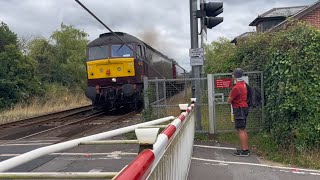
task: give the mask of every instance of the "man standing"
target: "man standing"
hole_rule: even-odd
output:
[[[234,116],[235,128],[237,129],[239,136],[241,145],[241,149],[236,151],[234,154],[236,156],[249,156],[250,154],[249,148],[248,145],[248,138],[246,130],[246,121],[248,114],[247,92],[246,82],[244,81],[243,76],[243,70],[239,68],[236,68],[233,73],[233,77],[236,82],[235,86],[232,89],[228,98],[227,102],[232,105]]]

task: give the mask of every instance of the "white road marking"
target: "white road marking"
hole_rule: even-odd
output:
[[[17,144],[8,144],[0,145],[0,146],[4,147],[9,146],[28,146],[43,145],[48,145],[53,143],[31,143],[23,144],[19,144],[15,143]]]
[[[17,141],[15,142],[22,143],[38,143],[41,142],[39,143],[48,142],[55,142],[59,140],[57,138],[56,140],[50,139],[52,140],[49,139],[47,140],[27,140]]]
[[[88,172],[101,172],[103,170],[101,169],[92,169]]]
[[[67,156],[65,155],[76,156],[92,156],[107,155],[107,156],[110,155],[108,156],[123,155],[138,155],[138,153],[123,152],[119,152],[115,151],[117,152],[105,153],[53,153],[50,155],[63,155]]]
[[[22,154],[0,154],[0,157],[11,157],[20,155]]]
[[[280,170],[280,172],[284,172],[289,173],[291,171],[284,170]]]
[[[116,152],[106,153],[53,153],[49,155],[53,155],[70,156],[106,156],[104,155],[108,156],[113,157],[120,155],[138,155],[138,153],[123,152],[119,152],[115,151]],[[0,157],[11,157],[20,155],[22,154],[0,154]]]
[[[320,176],[320,173],[309,173],[312,175],[316,175]]]
[[[320,173],[320,171],[318,170],[309,169],[295,168],[289,167],[275,166],[263,164],[250,163],[242,162],[225,161],[209,159],[205,159],[201,158],[192,157],[193,160],[195,160],[207,162],[215,162],[227,164],[245,165],[254,166],[267,167],[271,168],[284,169],[291,170],[295,172],[300,171],[311,172]]]
[[[211,148],[209,149],[217,149],[232,150],[236,150],[236,148],[227,147],[213,146],[198,145],[194,145],[194,147]]]

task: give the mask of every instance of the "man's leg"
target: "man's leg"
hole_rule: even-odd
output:
[[[246,122],[246,120],[236,120],[235,123],[239,136],[241,147],[241,149],[236,151],[234,154],[236,156],[249,156],[250,154],[248,143],[248,136],[245,128]]]
[[[248,137],[247,133],[245,129],[238,129],[239,139],[240,137],[241,150],[247,150],[249,149],[248,144]]]

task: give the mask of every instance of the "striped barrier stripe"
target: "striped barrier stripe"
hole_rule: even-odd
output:
[[[151,169],[151,166],[154,160],[155,160],[155,156],[151,149],[144,149],[136,158],[136,159],[129,164],[124,171],[123,171],[115,178],[118,180],[136,180],[145,179]]]
[[[187,116],[193,109],[195,105],[192,103],[186,110],[186,112],[181,113],[178,118],[177,118],[166,127],[158,136],[156,141],[153,146],[153,150],[147,149],[143,151],[118,175],[115,178],[115,180],[137,180],[146,179],[146,178],[150,172],[152,165],[159,156],[163,152],[170,141],[169,141],[172,137],[177,131],[180,127]]]

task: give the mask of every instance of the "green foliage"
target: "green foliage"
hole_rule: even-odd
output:
[[[14,104],[20,101],[28,101],[34,96],[43,96],[45,92],[50,93],[52,87],[61,86],[75,90],[80,89],[84,89],[86,80],[85,63],[85,54],[86,46],[88,42],[86,33],[71,26],[67,26],[61,23],[61,29],[54,32],[49,40],[40,37],[32,40],[27,44],[28,40],[24,39],[23,42],[23,46],[19,46],[16,34],[10,30],[6,24],[2,23],[0,25],[0,109],[12,106]]]
[[[310,150],[320,148],[320,52],[320,30],[299,22],[292,22],[287,28],[281,31],[272,33],[256,34],[249,37],[239,42],[232,52],[232,55],[222,55],[218,54],[230,52],[225,50],[227,46],[219,41],[211,44],[216,48],[211,49],[207,49],[207,54],[224,58],[207,58],[208,61],[212,60],[218,62],[208,62],[208,64],[218,64],[217,67],[212,67],[212,69],[218,68],[220,70],[208,71],[209,72],[218,72],[222,70],[229,72],[236,67],[240,67],[248,71],[259,70],[264,71],[266,103],[266,117],[265,128],[272,136],[278,147],[288,149],[292,148],[298,151]],[[220,67],[230,66],[232,68],[220,68]],[[222,59],[225,58],[224,65]]]
[[[271,34],[259,34],[251,36],[250,37],[250,38],[238,42],[236,51],[234,57],[234,61],[236,65],[235,67],[240,67],[246,71],[261,71],[264,69],[264,65],[266,64],[269,59],[269,55],[268,51],[266,51],[269,46],[270,42]]]
[[[0,38],[5,38],[1,39],[0,64],[0,108],[8,107],[15,103],[19,101],[25,100],[41,92],[39,84],[35,76],[36,64],[30,57],[24,56],[18,48],[16,36],[13,32],[11,32],[7,26],[3,22],[0,27],[0,34],[1,34]]]
[[[205,49],[206,53],[205,58],[206,59],[204,67],[206,73],[220,73],[232,71],[236,66],[237,65],[234,61],[236,46],[232,44],[231,44],[229,40],[225,38],[221,38],[217,41],[213,41],[210,45],[206,45]]]
[[[88,42],[87,37],[88,35],[84,32],[74,28],[74,27],[61,24],[61,30],[58,30],[53,33],[50,40],[43,38],[37,38],[33,40],[30,44],[30,51],[29,55],[38,62],[39,66],[38,70],[38,74],[42,82],[47,83],[59,83],[65,86],[76,88],[84,88],[85,86],[86,75],[84,62],[86,58],[85,54],[86,46]]]
[[[320,147],[320,83],[320,31],[303,24],[299,23],[291,27],[285,31],[277,32],[272,40],[269,49],[270,58],[269,62],[265,65],[266,83],[267,107],[267,129],[271,131],[276,140],[279,145],[285,148],[292,146],[299,151]]]
[[[10,30],[8,26],[3,22],[1,22],[0,27],[0,52],[3,52],[5,50],[5,46],[10,45],[10,44],[17,45],[17,43],[18,43],[16,34]]]

